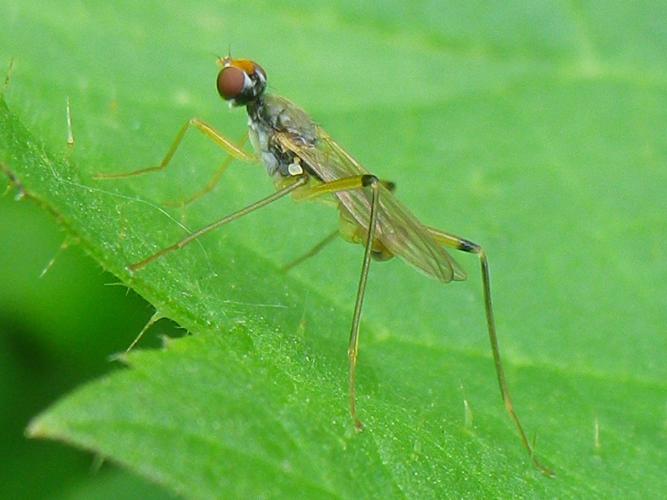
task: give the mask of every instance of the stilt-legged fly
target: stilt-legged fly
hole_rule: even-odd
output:
[[[166,169],[187,131],[193,127],[226,150],[230,156],[211,183],[189,202],[211,190],[231,161],[262,162],[275,183],[277,192],[200,229],[180,241],[130,266],[128,270],[135,272],[173,251],[184,247],[199,237],[207,233],[290,194],[296,199],[329,199],[335,202],[340,213],[340,226],[338,233],[347,241],[363,245],[365,249],[352,321],[348,350],[349,362],[349,404],[351,417],[357,429],[363,428],[356,409],[356,373],[361,315],[371,260],[385,260],[397,256],[429,276],[443,283],[465,280],[466,274],[446,251],[446,247],[478,255],[480,262],[488,333],[500,390],[505,406],[534,465],[545,474],[552,474],[537,459],[513,405],[499,352],[491,297],[489,268],[486,254],[481,246],[466,239],[423,225],[392,194],[394,185],[371,174],[340,146],[301,109],[286,99],[266,93],[267,77],[263,68],[254,61],[225,57],[217,60],[221,68],[217,77],[217,88],[221,97],[233,106],[245,106],[249,117],[249,136],[256,154],[250,154],[199,119],[192,118],[182,126],[161,163],[157,166],[121,174],[99,174],[98,179],[124,178]],[[311,256],[334,238],[331,234],[306,255]]]

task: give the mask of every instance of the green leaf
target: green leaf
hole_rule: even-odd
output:
[[[0,109],[0,166],[27,196],[49,210],[99,263],[193,335],[166,342],[163,351],[134,351],[124,359],[129,365],[72,393],[33,421],[28,432],[90,449],[186,496],[420,497],[445,496],[652,496],[665,489],[666,385],[667,264],[664,259],[667,107],[666,35],[660,24],[666,5],[578,4],[571,6],[518,2],[504,5],[384,2],[378,7],[342,1],[321,6],[299,1],[159,4],[117,1],[109,5],[6,3],[0,31],[0,57],[16,67]],[[330,207],[284,201],[241,220],[131,277],[124,268],[198,227],[266,195],[273,187],[261,168],[233,167],[212,194],[185,210],[165,206],[205,185],[224,155],[198,136],[188,137],[168,172],[126,181],[95,182],[92,174],[150,166],[161,159],[178,127],[191,115],[206,119],[232,138],[242,136],[244,112],[228,113],[214,94],[214,52],[225,52],[231,42],[234,55],[255,58],[267,70],[273,90],[295,100],[375,174],[398,182],[398,194],[424,222],[483,243],[491,262],[501,347],[518,411],[531,436],[537,435],[537,452],[558,474],[552,481],[532,470],[500,402],[485,331],[477,264],[471,256],[456,256],[470,272],[470,283],[440,286],[398,261],[373,265],[362,329],[358,404],[366,431],[355,434],[347,412],[346,343],[362,249],[340,242],[287,275],[279,269],[335,227],[338,215]],[[65,98],[72,103],[75,148],[66,147]]]

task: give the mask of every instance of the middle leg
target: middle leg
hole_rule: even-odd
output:
[[[374,175],[367,174],[344,178],[318,185],[311,188],[305,188],[299,196],[300,199],[306,199],[346,190],[370,189],[371,193],[369,221],[366,236],[364,254],[355,303],[348,347],[349,367],[348,385],[350,413],[356,428],[359,431],[363,429],[363,425],[357,414],[356,403],[356,372],[358,355],[360,322],[365,295],[377,223],[381,181]]]

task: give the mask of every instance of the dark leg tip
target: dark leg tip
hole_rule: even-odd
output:
[[[370,174],[366,174],[364,175],[363,175],[361,180],[362,184],[363,187],[367,187],[377,183],[379,182],[379,179],[374,175]]]
[[[357,418],[356,417],[354,421],[355,427],[355,431],[358,432],[362,432],[364,428],[364,426],[362,422]]]
[[[459,243],[458,248],[459,250],[471,253],[479,253],[481,249],[479,245],[475,243],[468,240],[462,239],[461,239]]]

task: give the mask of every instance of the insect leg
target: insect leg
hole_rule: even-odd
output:
[[[124,173],[97,174],[93,177],[98,180],[121,179],[148,174],[148,173],[161,171],[166,169],[182,141],[187,131],[192,127],[194,127],[222,148],[235,159],[248,162],[255,161],[255,157],[247,152],[217,131],[211,126],[197,118],[191,118],[181,127],[162,161],[159,165]]]
[[[10,59],[7,72],[5,76],[4,83],[0,92],[0,96],[4,96],[8,90],[9,86],[15,66],[15,61],[13,57]]]
[[[370,210],[369,224],[360,278],[355,305],[348,349],[348,354],[350,362],[349,375],[349,389],[350,407],[351,415],[355,423],[357,430],[361,430],[363,426],[357,415],[356,408],[356,371],[358,352],[360,320],[363,303],[371,259],[372,249],[375,234],[380,191],[380,184],[375,176],[369,176],[372,178],[370,184],[365,185],[372,187],[372,196]]]
[[[339,230],[335,230],[320,241],[308,251],[285,265],[282,269],[285,273],[308,259],[316,255],[329,244],[334,241],[339,234]],[[395,191],[396,185],[393,181],[380,180],[380,183],[391,192]],[[328,189],[331,189],[330,183],[327,183]],[[307,197],[311,197],[310,193]]]
[[[279,199],[294,191],[305,184],[309,179],[305,176],[301,176],[291,184],[260,200],[251,204],[244,208],[210,224],[192,233],[185,238],[174,244],[165,248],[139,262],[128,266],[128,271],[132,273],[140,270],[156,260],[174,251],[184,247],[199,237],[212,231],[226,224],[242,217]]]
[[[194,194],[187,198],[179,200],[173,202],[169,201],[165,202],[165,206],[171,206],[184,207],[193,203],[200,199],[213,190],[220,181],[227,169],[236,158],[230,155],[223,162],[204,187]],[[246,133],[238,144],[238,148],[243,148],[249,137]]]
[[[306,200],[338,192],[362,189],[377,184],[382,184],[374,175],[368,174],[345,177],[332,181],[325,182],[307,187],[294,194],[295,200]]]
[[[364,427],[357,415],[356,406],[356,372],[358,353],[360,322],[372,254],[372,246],[375,235],[381,183],[374,175],[367,174],[344,178],[321,184],[305,190],[302,198],[310,198],[330,193],[348,190],[370,188],[371,192],[369,223],[362,266],[356,299],[348,347],[349,367],[349,402],[351,416],[358,431]]]
[[[307,252],[297,258],[293,260],[282,268],[283,272],[287,272],[309,258],[314,256],[330,243],[335,240],[339,233],[338,229],[328,235],[314,246]]]
[[[513,421],[518,432],[521,442],[528,452],[535,467],[547,476],[553,476],[553,472],[539,462],[534,453],[533,447],[528,439],[514,407],[506,379],[500,353],[497,336],[491,296],[489,265],[486,254],[481,246],[468,240],[431,228],[427,228],[432,237],[442,245],[477,255],[480,259],[487,327],[498,381],[505,408]]]

